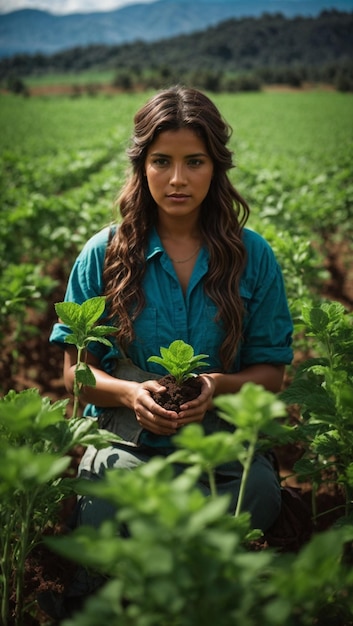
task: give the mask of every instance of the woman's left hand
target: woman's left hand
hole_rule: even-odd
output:
[[[177,420],[179,427],[195,422],[201,422],[205,415],[206,411],[212,407],[212,401],[215,389],[215,384],[212,378],[206,374],[202,374],[198,377],[201,379],[202,383],[201,393],[197,398],[182,405]]]

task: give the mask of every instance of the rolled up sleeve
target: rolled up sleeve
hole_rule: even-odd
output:
[[[247,271],[241,283],[241,293],[246,310],[243,329],[243,338],[240,353],[240,359],[242,367],[257,363],[290,364],[293,358],[292,342],[293,324],[287,301],[282,273],[272,250],[268,244],[258,235],[252,233],[256,246],[250,246]]]

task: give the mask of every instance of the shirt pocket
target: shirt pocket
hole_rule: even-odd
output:
[[[217,320],[218,308],[213,304],[208,304],[204,307],[202,316],[199,320],[197,327],[197,331],[198,339],[197,344],[200,346],[197,351],[209,355],[212,360],[218,364],[219,358],[219,350],[224,338],[224,332],[221,320]]]
[[[135,337],[134,343],[137,349],[147,356],[159,354],[158,324],[157,323],[158,313],[156,307],[145,307],[134,323]]]

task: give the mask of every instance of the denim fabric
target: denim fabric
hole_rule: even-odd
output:
[[[251,512],[252,526],[264,531],[268,529],[279,515],[281,506],[281,494],[280,485],[277,474],[270,460],[261,454],[256,454],[251,467],[244,498],[244,510]],[[153,456],[162,454],[161,449],[157,449],[146,446],[134,447],[122,444],[113,445],[98,451],[91,446],[87,450],[80,464],[79,474],[91,480],[97,480],[103,477],[106,471],[111,468],[120,468],[131,471],[140,465],[149,461]],[[216,479],[217,491],[219,495],[230,494],[229,512],[234,513],[238,498],[243,466],[237,461],[232,461],[219,466],[216,470]],[[114,515],[115,509],[110,503],[90,497],[83,497],[80,502],[79,523],[99,527],[102,522]],[[207,476],[203,475],[198,483],[198,487],[206,497],[210,496],[210,487]],[[175,472],[180,473],[185,469],[185,465],[175,465]],[[163,451],[167,454],[168,450]]]

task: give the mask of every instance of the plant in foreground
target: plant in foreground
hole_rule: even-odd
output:
[[[346,543],[353,540],[353,528],[346,526],[316,538],[298,554],[278,554],[271,550],[249,553],[246,545],[250,522],[247,513],[228,515],[228,498],[224,496],[205,498],[196,487],[200,472],[212,463],[216,440],[211,436],[200,436],[191,425],[175,439],[178,446],[187,443],[189,466],[175,476],[170,459],[158,457],[130,472],[123,470],[109,470],[101,481],[86,481],[80,486],[83,494],[108,500],[116,507],[116,514],[98,529],[82,526],[68,536],[49,539],[50,546],[61,554],[107,576],[109,581],[88,601],[82,612],[63,622],[63,626],[95,626],[98,622],[103,626],[156,626],[193,626],[197,624],[227,626],[234,623],[269,626],[304,626],[315,623],[324,606],[331,615],[338,610],[349,615],[353,607],[353,575],[342,557]],[[240,390],[234,405],[232,396],[219,398],[223,413],[245,431],[238,442],[253,441],[256,433],[265,432],[269,437],[277,436],[277,419],[284,407],[273,394],[251,385]],[[223,433],[227,444],[219,447],[217,463],[239,452],[236,445],[231,451],[228,436],[234,433]],[[246,467],[246,457],[251,457],[251,451],[242,445],[240,454]],[[130,531],[128,540],[120,535],[122,525]]]
[[[195,398],[200,394],[202,385],[201,381],[194,371],[209,364],[202,359],[209,355],[203,354],[195,355],[193,347],[182,340],[176,340],[170,344],[169,348],[161,347],[160,351],[161,356],[151,356],[147,361],[156,363],[162,366],[169,374],[159,379],[160,384],[165,387],[165,391],[151,393],[154,400],[165,408],[179,412],[181,405]]]
[[[186,379],[196,376],[195,371],[196,370],[209,364],[201,359],[208,358],[208,355],[204,354],[195,355],[193,347],[182,340],[176,340],[170,344],[168,348],[162,347],[160,349],[161,356],[151,356],[147,361],[156,363],[162,366],[170,375],[174,377],[178,385],[182,384]]]
[[[69,327],[71,333],[65,338],[65,342],[76,346],[78,351],[74,383],[74,400],[73,417],[77,416],[80,392],[84,385],[91,386],[95,386],[95,378],[90,368],[84,360],[84,354],[89,344],[93,342],[98,342],[111,347],[111,343],[106,337],[106,335],[111,335],[113,330],[111,326],[101,325],[96,324],[103,314],[105,309],[105,297],[99,296],[89,299],[80,305],[73,302],[62,302],[55,305],[56,312],[60,320]]]
[[[315,345],[318,356],[307,360],[301,364],[291,385],[281,394],[281,398],[289,404],[295,404],[301,407],[302,421],[297,427],[296,439],[306,443],[306,453],[294,466],[294,470],[302,480],[310,480],[313,485],[313,507],[315,503],[315,491],[326,479],[341,486],[345,495],[345,508],[344,512],[346,516],[353,512],[353,365],[352,357],[353,351],[353,315],[346,312],[340,302],[322,303],[320,307],[305,306],[302,310],[302,323],[308,335],[315,339]],[[314,518],[317,513],[314,506]]]
[[[14,597],[14,625],[22,626],[29,609],[25,600],[24,580],[26,559],[32,551],[42,540],[44,531],[54,527],[58,523],[59,505],[62,500],[75,492],[75,481],[65,475],[72,460],[68,453],[77,445],[85,446],[92,444],[98,447],[104,446],[112,439],[107,432],[98,430],[95,420],[84,418],[66,419],[65,415],[67,400],[53,403],[47,398],[41,398],[37,389],[30,389],[17,394],[13,390],[0,400],[0,529],[0,573],[1,625],[6,626],[10,623],[11,606],[10,599]]]
[[[191,425],[180,432],[174,439],[181,450],[171,457],[172,461],[176,460],[195,464],[208,474],[213,495],[217,495],[214,478],[214,470],[218,465],[237,458],[243,466],[243,471],[238,501],[235,515],[238,516],[242,510],[245,489],[248,478],[250,467],[256,451],[269,449],[273,443],[290,441],[292,428],[279,422],[277,418],[283,418],[286,412],[284,403],[276,398],[272,393],[267,391],[261,386],[250,382],[243,385],[240,393],[218,396],[213,400],[220,417],[226,421],[234,428],[233,432],[218,432],[205,437],[201,425]]]
[[[96,324],[104,312],[105,297],[97,297],[80,304],[65,302],[56,304],[56,311],[62,321],[69,326],[71,333],[67,338],[68,343],[76,345],[78,353],[74,384],[74,407],[72,419],[66,420],[65,413],[68,400],[51,404],[47,398],[41,398],[36,389],[18,394],[11,392],[0,401],[0,452],[5,463],[0,467],[1,486],[0,521],[2,532],[0,536],[0,557],[1,619],[4,626],[9,624],[11,585],[12,574],[15,581],[15,626],[22,626],[26,609],[24,597],[24,579],[26,559],[35,546],[42,540],[44,530],[55,524],[58,513],[58,504],[66,496],[73,493],[78,482],[62,477],[72,460],[68,454],[76,445],[86,446],[90,444],[100,447],[120,438],[105,431],[99,431],[95,420],[77,417],[80,391],[83,385],[95,385],[95,379],[89,367],[83,360],[84,352],[91,341],[111,345],[104,335],[111,334],[113,328]]]

